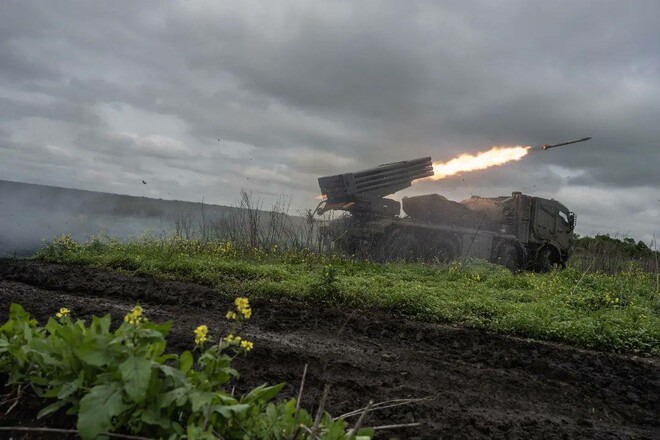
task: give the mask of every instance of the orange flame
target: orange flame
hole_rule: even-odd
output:
[[[464,172],[486,169],[493,166],[499,166],[511,161],[516,161],[521,159],[529,153],[530,146],[515,146],[509,147],[495,146],[488,151],[479,153],[475,155],[469,154],[463,154],[447,162],[433,162],[434,174],[430,179],[437,180]]]

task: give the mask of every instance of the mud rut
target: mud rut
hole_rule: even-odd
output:
[[[376,438],[393,439],[488,438],[501,439],[564,439],[587,438],[618,439],[660,439],[660,361],[579,350],[570,347],[499,336],[480,331],[411,322],[380,312],[353,312],[287,302],[253,301],[254,316],[240,333],[255,342],[255,350],[235,364],[243,376],[237,384],[239,390],[263,383],[287,382],[283,395],[296,395],[305,363],[310,364],[302,403],[310,408],[318,399],[324,380],[332,385],[328,408],[335,416],[363,406],[371,399],[376,402],[394,399],[430,397],[434,400],[372,413],[367,423],[375,425],[421,422],[421,427],[384,431]],[[62,305],[72,309],[77,317],[109,313],[118,321],[138,300],[153,321],[173,320],[169,349],[177,352],[191,347],[194,327],[205,322],[215,336],[225,332],[224,316],[230,300],[240,292],[222,292],[198,285],[130,276],[83,267],[65,266],[18,260],[0,260],[0,320],[5,321],[10,302],[19,302],[42,323]],[[0,426],[19,422],[1,411]],[[26,408],[22,416],[36,413],[34,408]]]

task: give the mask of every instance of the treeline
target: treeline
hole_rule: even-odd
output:
[[[651,247],[642,241],[636,241],[631,238],[616,238],[607,234],[591,237],[578,237],[574,256],[572,260],[574,266],[589,267],[594,270],[613,273],[628,269],[633,265],[650,272],[657,272],[660,259],[660,254],[653,243]]]

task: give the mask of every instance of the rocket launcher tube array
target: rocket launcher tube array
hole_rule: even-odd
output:
[[[434,175],[431,157],[427,157],[413,160],[387,164],[361,171],[319,178],[319,185],[323,193],[329,201],[338,202],[348,202],[360,199],[371,199],[383,197],[409,187],[414,180]]]

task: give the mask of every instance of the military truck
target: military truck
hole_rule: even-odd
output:
[[[318,178],[324,199],[315,210],[320,215],[330,211],[342,211],[346,214],[323,225],[320,232],[335,248],[348,254],[384,261],[402,260],[409,261],[417,260],[447,262],[455,259],[469,257],[478,258],[501,264],[514,271],[524,269],[548,272],[553,266],[564,267],[573,250],[576,215],[557,200],[530,196],[515,191],[509,196],[485,198],[475,196],[460,202],[451,201],[439,194],[430,194],[403,198],[401,202],[385,197],[410,186],[414,180],[433,176],[433,165],[430,157],[387,164],[362,171]],[[400,215],[402,207],[405,215]]]

